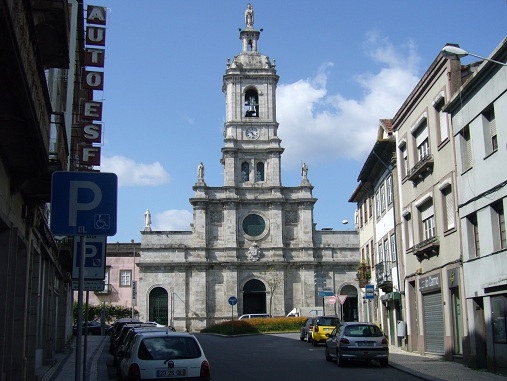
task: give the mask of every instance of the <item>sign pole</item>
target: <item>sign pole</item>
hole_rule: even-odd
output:
[[[81,248],[79,266],[78,298],[77,319],[76,342],[76,350],[75,373],[75,381],[82,381],[82,371],[81,373],[82,355],[81,345],[82,339],[82,331],[83,321],[82,317],[83,313],[83,300],[84,278],[85,252],[85,246],[86,236],[82,235],[81,238]]]

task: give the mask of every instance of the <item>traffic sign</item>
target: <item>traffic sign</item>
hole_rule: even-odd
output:
[[[105,277],[107,236],[84,236],[85,249],[84,279],[90,280],[94,279],[99,280],[103,280]],[[77,236],[74,242],[74,249],[73,264],[72,279],[79,279],[79,269],[81,254],[83,237]]]
[[[232,306],[233,306],[237,304],[237,298],[235,296],[231,296],[230,298],[229,296],[228,303]]]
[[[72,236],[97,235],[112,236],[116,234],[117,226],[117,189],[118,180],[115,173],[58,171],[53,173],[52,178],[51,201],[51,232],[55,235]]]
[[[319,296],[330,296],[334,295],[334,292],[331,290],[322,290],[318,292]]]
[[[331,304],[335,304],[336,302],[336,297],[334,296],[330,296],[328,300],[328,303]]]
[[[372,284],[367,284],[365,287],[365,298],[368,299],[374,299],[374,285]]]
[[[348,295],[336,295],[336,296],[340,303],[341,304],[343,305],[345,301],[346,300]]]

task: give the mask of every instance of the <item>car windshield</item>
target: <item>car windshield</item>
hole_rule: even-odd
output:
[[[337,318],[329,317],[331,318],[325,317],[323,318],[319,318],[317,324],[321,326],[337,326],[339,323],[339,319]]]
[[[346,327],[344,335],[350,337],[382,337],[383,334],[379,327],[375,325],[353,325]]]
[[[197,358],[201,356],[200,348],[194,338],[190,337],[178,337],[165,336],[161,337],[144,338],[139,345],[138,356],[140,360],[159,360],[182,359],[186,359]]]

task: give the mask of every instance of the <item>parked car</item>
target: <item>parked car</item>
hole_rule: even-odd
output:
[[[144,332],[136,334],[128,347],[124,350],[117,352],[121,359],[119,366],[119,377],[120,381],[137,380],[171,379],[176,378],[209,381],[211,380],[210,365],[201,346],[195,336],[187,332]]]
[[[246,314],[242,315],[238,318],[239,320],[243,319],[260,318],[270,318],[271,316],[270,314],[264,313],[256,313],[254,314]]]
[[[127,325],[124,327],[129,328],[123,339],[121,339],[121,334],[118,338],[119,342],[115,344],[115,347],[113,357],[113,364],[117,367],[119,364],[119,359],[118,353],[121,351],[125,351],[136,334],[140,333],[149,332],[175,332],[167,327],[162,326],[158,327],[154,325],[152,326],[145,326],[143,323],[138,326],[133,326]]]
[[[134,323],[143,323],[139,320],[137,319],[125,318],[121,318],[123,319],[118,319],[113,325],[111,331],[110,329],[111,335],[110,339],[109,352],[111,354],[113,354],[113,345],[122,328],[125,324]]]
[[[334,316],[318,316],[312,328],[311,333],[311,342],[313,346],[317,346],[320,343],[325,343],[328,338],[327,334],[331,333],[333,330],[340,322],[339,318]]]
[[[367,322],[345,322],[336,327],[328,336],[326,342],[325,357],[327,361],[336,360],[339,366],[343,366],[345,361],[354,360],[377,360],[383,368],[388,365],[389,349],[388,341],[384,334],[376,324]]]
[[[309,317],[305,322],[300,328],[300,339],[301,341],[305,340],[309,343],[311,343],[311,338],[313,327],[317,319],[316,317]]]
[[[118,349],[122,344],[123,343],[126,336],[131,329],[136,328],[153,328],[157,327],[153,324],[149,323],[131,323],[123,325],[119,333],[112,344],[112,348],[111,353],[114,357],[115,356]]]
[[[82,327],[82,334],[85,335],[100,335],[102,326],[100,321],[93,320],[95,321],[89,321],[86,329],[85,323],[83,323]],[[77,325],[76,323],[73,327],[73,335],[77,335]],[[105,324],[104,329],[105,334],[110,327],[109,325]]]

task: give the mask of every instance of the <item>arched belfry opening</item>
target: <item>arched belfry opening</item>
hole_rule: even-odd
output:
[[[259,99],[258,92],[254,89],[250,89],[245,92],[244,106],[245,104],[245,117],[259,117],[259,102],[258,104]]]
[[[160,287],[156,287],[149,293],[149,321],[155,321],[160,324],[164,325],[168,325],[168,293],[164,288]]]
[[[243,314],[260,313],[266,313],[266,287],[262,281],[254,279],[249,281],[244,285],[243,290]]]

